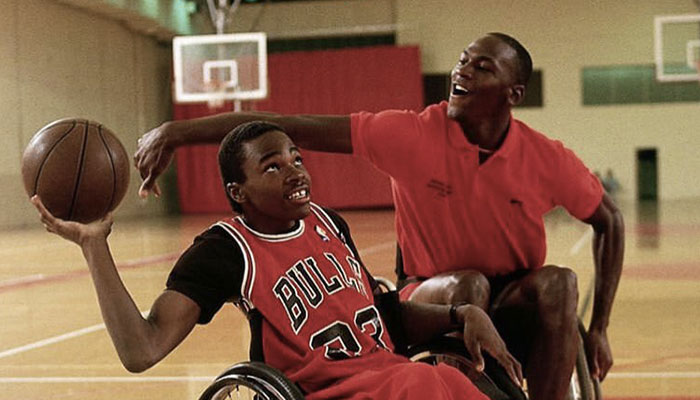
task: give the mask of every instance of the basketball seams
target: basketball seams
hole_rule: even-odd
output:
[[[88,121],[83,121],[79,121],[85,123],[85,128],[83,134],[83,138],[81,146],[78,168],[74,185],[73,193],[67,219],[72,220],[76,202],[78,191],[83,174],[84,162],[87,144],[89,127],[90,125]]]
[[[129,169],[128,156],[125,149],[117,137],[105,125],[82,118],[66,118],[47,125],[38,131],[30,141],[22,157],[22,173],[26,191],[29,196],[39,194],[48,210],[59,218],[87,223],[103,217],[117,206],[128,189]]]
[[[100,215],[104,215],[115,207],[114,203],[117,190],[117,180],[118,180],[116,168],[112,154],[103,133],[103,125],[99,124],[97,127],[98,134],[108,156],[112,172],[112,189],[110,199],[107,205],[107,209]]]
[[[35,175],[35,178],[33,188],[33,195],[38,194],[38,185],[45,165],[50,156],[54,150],[75,128],[77,124],[77,120],[72,120],[69,128],[66,132],[62,134],[60,138],[54,142],[50,149],[46,152]],[[37,138],[49,131],[49,128],[59,124],[53,124],[43,129],[31,140],[33,141]]]

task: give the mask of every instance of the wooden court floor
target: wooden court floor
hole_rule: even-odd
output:
[[[143,374],[130,374],[122,368],[103,326],[91,283],[79,249],[74,245],[44,232],[37,223],[36,228],[0,232],[0,399],[196,399],[212,377],[230,364],[246,358],[249,336],[245,319],[233,306],[226,306],[209,325],[197,327],[181,346],[158,365]],[[658,205],[620,204],[625,215],[627,241],[624,271],[614,308],[609,334],[616,363],[603,386],[605,397],[620,399],[700,399],[700,203],[699,199],[691,201],[666,201]],[[173,262],[194,236],[219,218],[213,215],[124,221],[118,215],[110,242],[124,281],[140,308],[145,311],[163,288],[165,279]],[[587,226],[573,220],[561,211],[547,216],[548,236],[548,263],[569,265],[578,273],[581,311],[589,309],[586,302],[592,279],[591,233]],[[393,211],[389,210],[344,211],[366,263],[375,274],[391,277],[394,255]]]

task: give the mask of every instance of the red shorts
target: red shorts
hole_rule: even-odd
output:
[[[409,299],[412,294],[418,287],[422,282],[420,281],[416,281],[418,282],[413,282],[408,284],[402,288],[399,292],[399,298],[401,301],[405,301],[409,300]]]

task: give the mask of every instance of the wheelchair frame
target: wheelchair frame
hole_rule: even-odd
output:
[[[436,342],[408,347],[405,355],[412,361],[433,364],[444,362],[460,370],[483,392],[492,400],[528,400],[527,394],[510,379],[503,368],[489,354],[483,354],[486,363],[484,372],[477,372],[473,366],[470,355],[458,337],[445,336]],[[291,382],[278,370],[261,362],[245,361],[233,365],[220,374],[201,394],[198,400],[221,400],[229,398],[231,392],[252,391],[254,399],[275,400],[303,400],[304,396],[298,386]],[[599,382],[591,378],[584,348],[586,331],[579,319],[579,349],[566,400],[602,400]],[[377,283],[387,291],[396,291],[395,284],[386,278],[376,277]]]

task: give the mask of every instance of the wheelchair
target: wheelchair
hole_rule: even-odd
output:
[[[397,352],[406,356],[412,361],[432,364],[445,363],[460,370],[484,393],[492,400],[527,400],[526,392],[513,382],[502,367],[485,352],[485,369],[482,373],[476,370],[469,354],[460,338],[451,336],[444,336],[430,343],[407,346],[397,343]],[[233,365],[220,374],[200,395],[199,400],[219,400],[241,398],[263,400],[303,400],[304,396],[300,388],[290,381],[279,371],[263,363],[255,361],[244,361]],[[602,400],[598,382],[591,379],[585,354],[583,338],[585,334],[584,326],[579,322],[580,341],[575,369],[572,377],[567,400]],[[377,306],[380,310],[384,307],[390,308],[392,302],[398,302],[395,285],[385,278],[374,278],[385,290],[385,296],[380,295]]]

